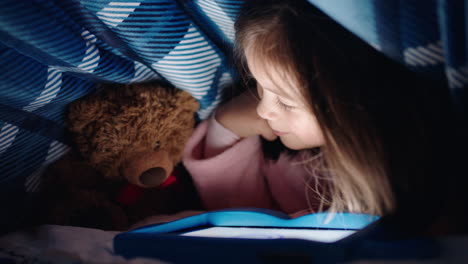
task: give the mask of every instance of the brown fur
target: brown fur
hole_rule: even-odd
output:
[[[198,102],[185,91],[170,89],[159,84],[149,84],[127,85],[119,84],[105,85],[101,92],[89,96],[75,102],[70,105],[68,117],[70,130],[75,134],[76,144],[82,156],[89,161],[91,165],[105,176],[113,179],[122,178],[119,172],[120,167],[123,161],[134,154],[163,148],[168,154],[174,165],[181,160],[183,146],[193,131],[194,123],[194,113],[198,108]]]
[[[128,179],[121,174],[130,161],[136,161],[131,166],[160,166],[156,153],[161,153],[169,158],[170,170],[180,162],[184,145],[193,131],[195,121],[194,114],[198,107],[197,101],[186,92],[158,83],[125,85],[121,84],[103,84],[98,91],[70,104],[68,115],[68,125],[73,137],[76,149],[50,165],[43,175],[43,184],[38,205],[40,216],[38,220],[42,223],[81,226],[113,230],[124,230],[130,225],[146,217],[156,214],[173,213],[188,209],[199,209],[198,197],[187,172],[182,169],[178,170],[176,183],[162,188],[152,188],[144,189],[138,199],[133,204],[120,204],[118,197],[122,194],[122,188],[128,184]]]

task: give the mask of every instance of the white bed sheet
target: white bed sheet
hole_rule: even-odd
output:
[[[67,226],[49,225],[43,225],[32,229],[15,232],[0,237],[0,262],[5,261],[12,263],[113,263],[140,263],[157,264],[166,262],[150,259],[138,258],[130,261],[114,254],[112,246],[112,239],[119,232],[113,231],[105,231],[97,229]]]

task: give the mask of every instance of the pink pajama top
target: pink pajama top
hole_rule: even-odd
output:
[[[253,136],[245,138],[240,138],[232,132],[221,125],[213,117],[203,122],[195,129],[184,150],[183,163],[192,176],[195,185],[200,195],[205,209],[211,210],[235,207],[253,207],[279,210],[288,214],[292,214],[318,206],[318,201],[310,200],[310,207],[307,201],[306,192],[312,193],[306,186],[306,181],[311,177],[297,160],[282,153],[276,162],[264,160],[259,136]]]

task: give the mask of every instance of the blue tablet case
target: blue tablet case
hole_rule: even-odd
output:
[[[378,241],[366,238],[366,226],[377,221],[378,217],[364,214],[336,213],[332,218],[326,213],[318,213],[306,215],[292,219],[287,215],[276,211],[252,208],[234,209],[208,212],[166,223],[147,226],[119,234],[114,239],[113,244],[115,253],[126,258],[143,257],[155,258],[174,263],[325,263],[337,263],[362,259],[393,260],[416,259],[430,259],[436,257],[437,253],[436,245],[432,241],[419,239],[392,241]],[[204,227],[256,227],[279,228],[322,229],[351,230],[362,230],[342,239],[331,243],[297,239],[263,239],[199,237],[179,236],[179,232]]]

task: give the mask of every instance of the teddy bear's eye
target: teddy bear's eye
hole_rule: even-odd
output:
[[[160,145],[160,141],[159,140],[155,142],[154,145],[153,149],[156,150],[158,149]]]

